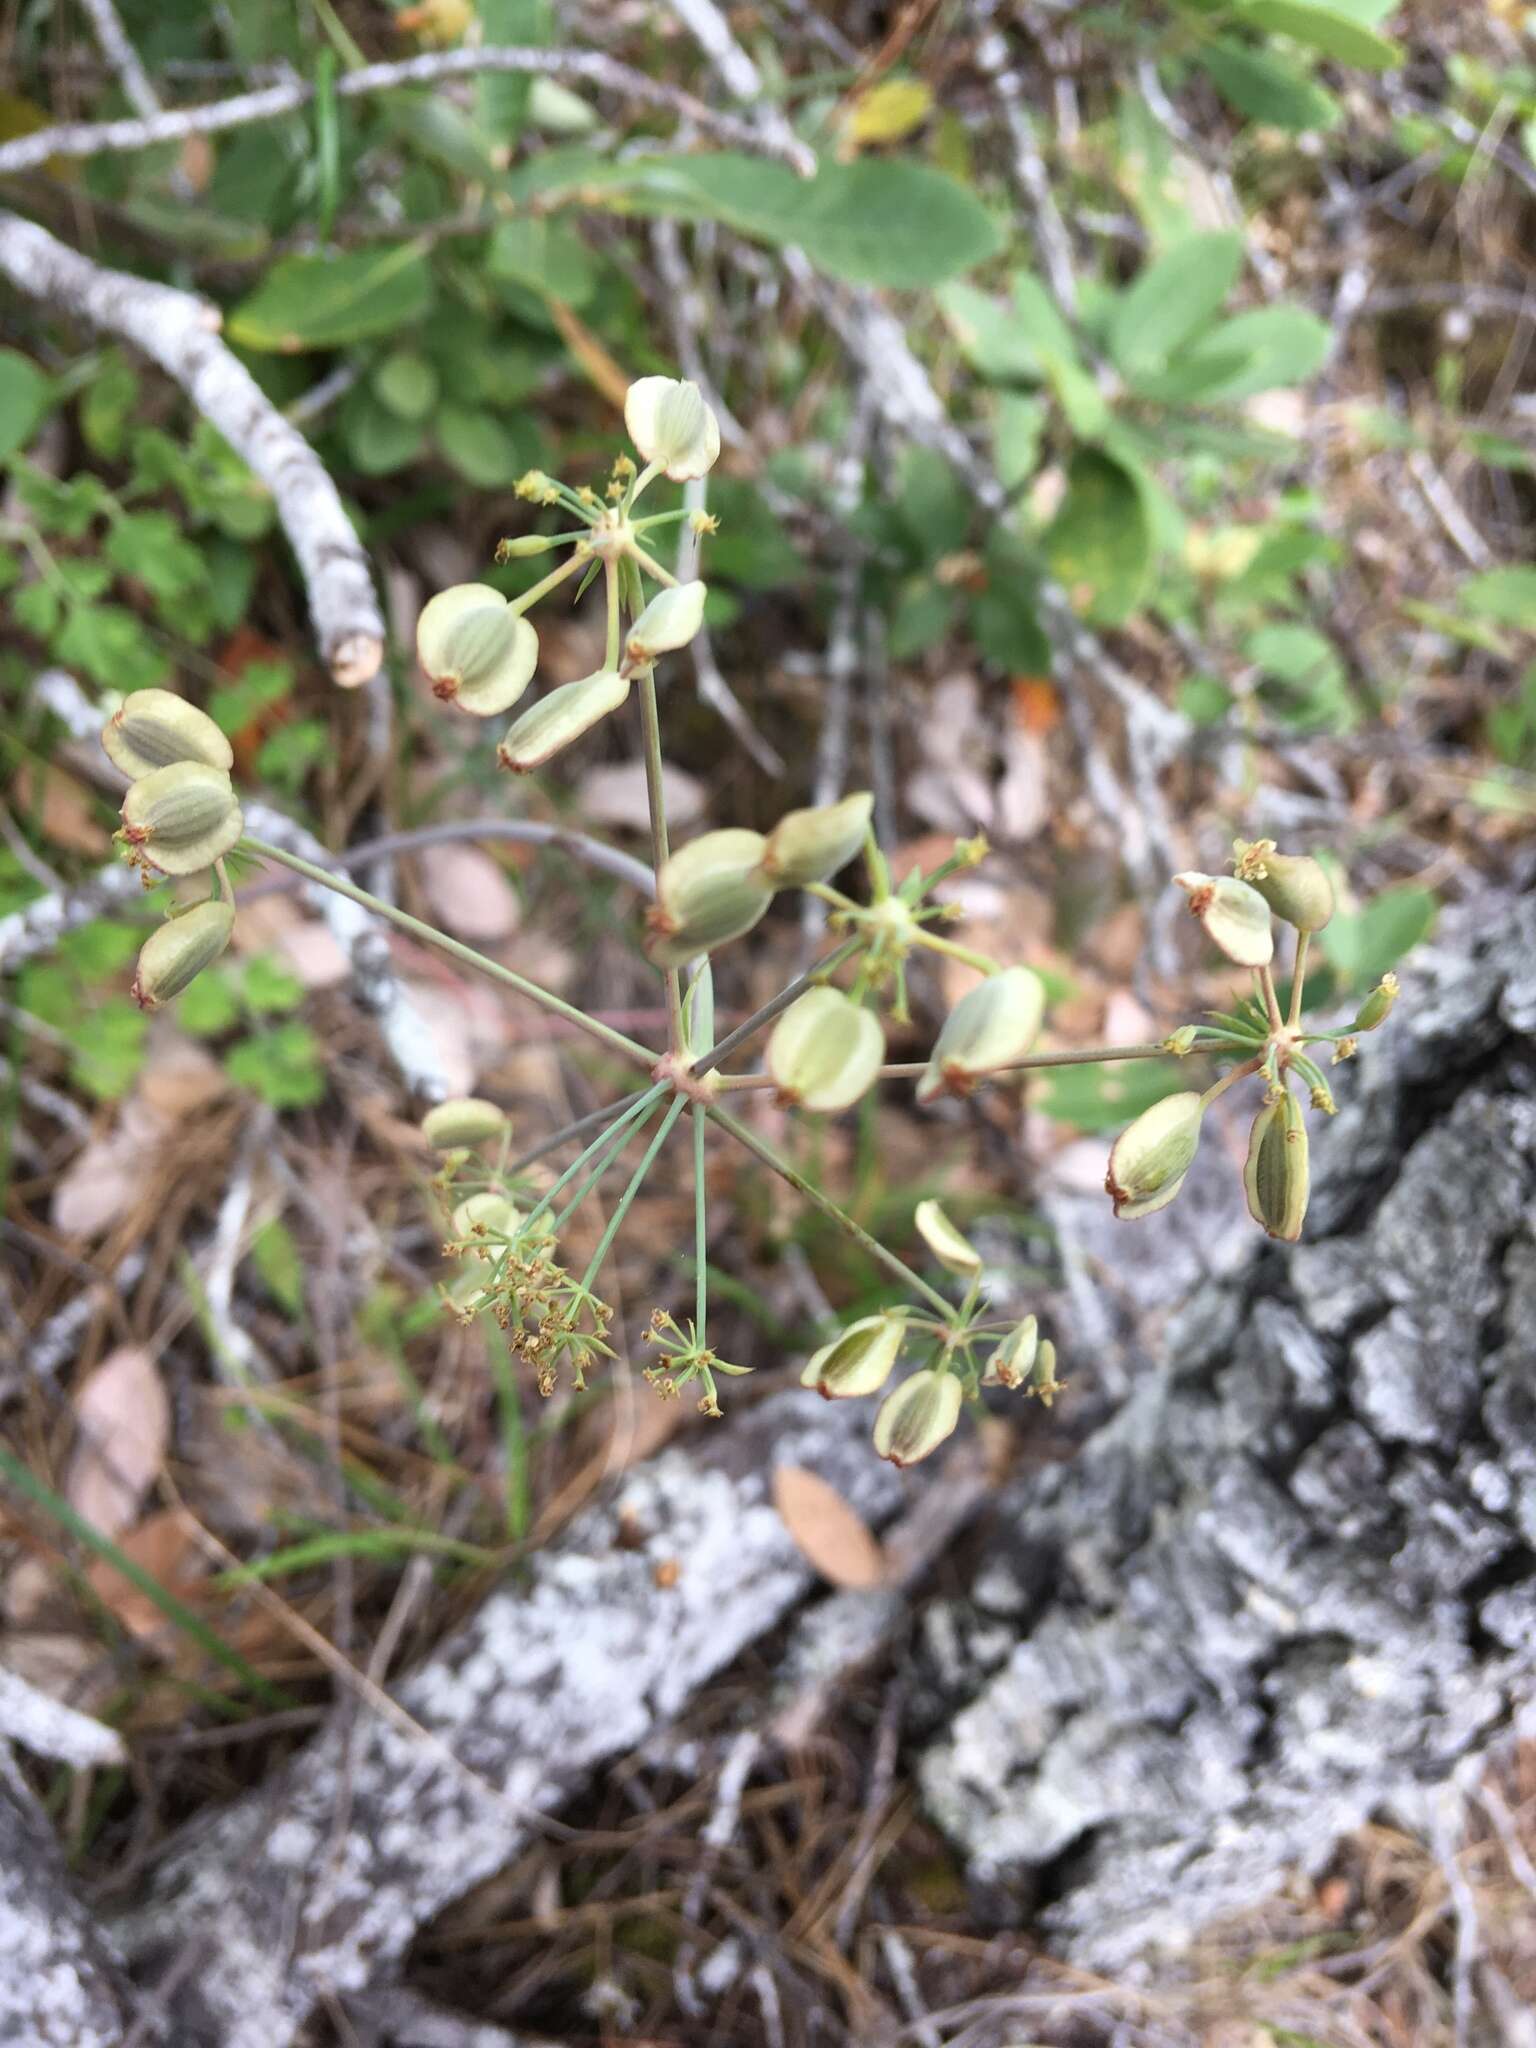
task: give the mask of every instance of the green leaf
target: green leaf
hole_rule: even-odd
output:
[[[1141,598],[1150,574],[1153,553],[1151,528],[1141,491],[1123,466],[1095,449],[1079,448],[1069,464],[1066,496],[1043,542],[1053,575],[1061,582],[1075,608],[1092,623],[1109,625],[1123,622]]]
[[[232,1029],[240,1020],[241,1012],[233,978],[226,969],[210,969],[200,974],[177,1001],[176,1016],[180,1028],[195,1037],[216,1037]]]
[[[426,437],[424,422],[406,418],[382,403],[371,387],[359,386],[349,393],[342,406],[339,427],[352,463],[367,476],[388,475],[407,465],[421,453]]]
[[[1044,374],[1072,430],[1084,439],[1094,439],[1105,430],[1110,420],[1110,408],[1089,372],[1083,366],[1073,333],[1044,285],[1028,272],[1017,272],[1012,279],[1012,297],[1019,330],[1037,355]]]
[[[1190,235],[1145,269],[1119,299],[1107,333],[1109,353],[1123,373],[1133,379],[1138,372],[1166,370],[1170,359],[1207,325],[1220,308],[1237,277],[1245,250],[1241,236],[1231,233],[1204,233]]]
[[[527,444],[521,442],[513,429],[493,412],[449,403],[438,409],[433,428],[443,456],[471,483],[488,490],[510,484],[529,467]]]
[[[308,773],[330,751],[331,735],[328,726],[319,719],[303,719],[281,726],[261,744],[255,768],[260,779],[291,795],[299,791]]]
[[[1347,64],[1374,70],[1389,70],[1404,61],[1401,47],[1336,7],[1313,4],[1313,0],[1240,0],[1240,18],[1259,28],[1286,35],[1321,54]]]
[[[1342,109],[1334,96],[1270,53],[1258,51],[1236,40],[1218,37],[1202,47],[1198,58],[1224,99],[1239,113],[1248,118],[1292,132],[1308,132],[1329,129],[1341,118]]]
[[[1414,885],[1386,889],[1357,912],[1338,910],[1319,936],[1323,952],[1349,993],[1371,987],[1429,934],[1438,913],[1439,901],[1431,891]]]
[[[162,510],[123,514],[108,530],[102,551],[105,557],[118,572],[143,584],[163,604],[172,604],[185,594],[200,589],[208,580],[201,552],[186,538],[175,520]]]
[[[258,719],[262,712],[287,698],[293,688],[293,670],[287,662],[250,662],[236,680],[219,686],[210,694],[207,705],[208,714],[225,734],[234,737]]]
[[[870,158],[845,165],[827,165],[808,181],[783,173],[795,192],[788,219],[780,224],[775,213],[759,214],[768,239],[798,243],[817,267],[849,282],[901,288],[929,287],[996,254],[1002,239],[990,215],[970,191],[940,172],[902,160]],[[754,165],[759,177],[767,166]]]
[[[1189,353],[1186,366],[1220,365],[1225,373],[1205,385],[1201,395],[1203,403],[1233,403],[1269,389],[1304,383],[1322,366],[1333,343],[1328,323],[1298,305],[1276,305],[1249,310],[1219,324],[1198,340]]]
[[[443,94],[431,92],[399,91],[381,96],[376,106],[386,125],[422,157],[445,168],[460,179],[473,183],[485,183],[497,177],[497,166],[490,141],[473,118]]]
[[[1288,724],[1346,731],[1354,722],[1354,711],[1348,695],[1343,665],[1333,645],[1313,628],[1294,622],[1276,622],[1260,628],[1246,639],[1244,655],[1282,688],[1275,714]]]
[[[997,252],[1002,240],[996,223],[972,192],[941,172],[899,159],[873,158],[825,166],[806,180],[783,166],[727,152],[639,157],[613,162],[585,149],[547,151],[508,179],[506,189],[515,202],[538,196],[643,213],[718,220],[744,235],[777,246],[798,245],[819,269],[850,282],[916,289],[949,279]]]
[[[227,331],[232,341],[253,350],[289,353],[335,347],[380,334],[391,334],[427,313],[434,291],[427,261],[418,247],[409,244],[383,250],[290,256],[280,259],[257,287],[228,316]]]
[[[267,955],[256,955],[245,964],[239,991],[245,1008],[254,1015],[261,1016],[290,1013],[301,1005],[305,995],[303,984],[290,972]]]
[[[1473,578],[1461,587],[1460,597],[1463,607],[1475,616],[1526,631],[1536,631],[1536,566],[1516,565],[1491,570]]]
[[[1210,674],[1196,673],[1185,678],[1179,685],[1176,695],[1177,708],[1196,725],[1206,726],[1221,724],[1232,709],[1233,699],[1230,690],[1220,679]]]
[[[429,415],[437,402],[440,390],[438,375],[429,359],[413,350],[395,349],[375,367],[370,380],[373,391],[383,405],[401,420],[417,422]]]
[[[52,381],[26,356],[15,350],[0,348],[0,462],[29,440],[45,409],[52,391]]]
[[[756,487],[747,480],[716,475],[710,476],[709,511],[720,520],[720,531],[707,542],[706,571],[712,583],[716,578],[751,589],[771,590],[798,583],[806,566],[785,530]]]
[[[918,547],[922,560],[933,561],[962,547],[969,534],[970,508],[968,496],[950,463],[934,451],[909,444],[899,457],[895,486],[895,508],[899,518]]]
[[[480,0],[476,10],[484,40],[489,45],[511,47],[545,47],[553,41],[554,23],[551,0]],[[532,79],[526,74],[486,74],[475,81],[477,109],[486,132],[503,145],[518,141],[526,118]]]
[[[596,261],[579,236],[559,222],[531,217],[521,217],[503,222],[492,235],[486,258],[486,273],[497,279],[519,284],[578,308],[591,301],[599,275]]]
[[[94,454],[115,460],[123,453],[127,439],[128,421],[139,396],[139,380],[130,362],[114,353],[103,360],[82,395],[80,406],[80,423],[83,437]]]
[[[1007,303],[978,288],[958,280],[942,287],[937,294],[940,309],[967,362],[984,378],[994,382],[1040,382],[1044,374],[1043,361]]]
[[[1050,1071],[1031,1102],[1048,1117],[1090,1134],[1117,1129],[1166,1096],[1189,1086],[1186,1063],[1169,1059],[1071,1067]]]
[[[94,919],[59,938],[56,952],[87,984],[99,982],[119,972],[138,952],[146,935],[144,926],[111,919]]]
[[[1008,528],[1000,524],[992,529],[985,548],[987,587],[970,605],[970,626],[978,648],[985,658],[1009,674],[1048,675],[1052,664],[1052,649],[1039,621],[1036,605],[1038,571]]]
[[[1029,482],[1038,469],[1047,411],[1045,402],[1040,397],[1004,392],[998,397],[994,430],[994,458],[999,477],[1007,490],[1016,492]]]
[[[38,582],[22,587],[11,602],[11,616],[23,630],[45,640],[51,638],[57,628],[62,608],[62,599],[54,584]]]
[[[126,694],[136,689],[163,684],[170,672],[169,661],[152,643],[138,615],[121,606],[76,604],[54,642],[54,651],[61,664],[82,670],[95,682]]]
[[[94,1097],[106,1100],[119,1099],[130,1090],[143,1066],[148,1019],[128,997],[110,997],[95,1009],[76,1016],[68,1030],[72,1078]]]
[[[237,1084],[248,1088],[274,1109],[310,1107],[324,1097],[326,1082],[319,1041],[306,1024],[296,1021],[245,1040],[230,1051],[225,1060],[226,1071]]]

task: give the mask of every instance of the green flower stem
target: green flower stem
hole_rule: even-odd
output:
[[[647,795],[651,832],[653,866],[658,879],[669,856],[659,718],[653,667],[641,668],[636,677],[641,713]],[[664,969],[669,1049],[676,1055],[686,1050],[682,1018],[681,983],[678,969]]]
[[[998,1074],[1136,1059],[1174,1057],[1163,1043],[1114,1047],[1099,1047],[1070,1051],[1033,1054],[995,1069]],[[877,1079],[918,1078],[928,1070],[928,1061],[888,1063],[879,1069]],[[727,1090],[760,1089],[775,1086],[770,1075],[721,1076],[720,1087]]]
[[[987,956],[926,930],[919,930],[913,934],[915,944],[955,959],[989,976],[1000,973],[999,964]]]
[[[662,466],[660,462],[652,461],[639,471],[632,481],[624,502],[624,510],[626,515],[653,480],[662,473]]]
[[[610,560],[605,563],[605,579],[607,618],[606,640],[604,665],[609,671],[619,666],[621,635],[619,571],[616,562]]]
[[[1234,1084],[1260,1071],[1264,1064],[1264,1058],[1254,1058],[1234,1068],[1201,1095],[1202,1108],[1207,1108]]]
[[[520,616],[579,569],[584,568],[590,559],[590,552],[574,551],[570,559],[511,601],[508,608],[511,615]]]
[[[648,575],[668,589],[677,587],[677,578],[656,561],[647,551],[636,545],[630,551],[633,558]]]
[[[752,1014],[715,1045],[690,1064],[690,1074],[698,1076],[714,1071],[720,1062],[777,1017],[811,987],[821,984],[862,949],[863,939],[855,939],[846,942],[799,975],[773,998]]]
[[[583,1290],[590,1291],[605,1258],[660,1150],[687,1103],[687,1099],[679,1094],[670,1105],[609,1220],[581,1282]]]
[[[585,1181],[576,1196],[561,1213],[555,1228],[561,1227],[569,1214],[585,1196],[591,1184],[606,1168],[636,1124],[646,1116],[666,1089],[666,1084],[660,1083],[643,1093],[609,1122],[556,1179],[525,1220],[525,1228],[538,1220],[554,1203],[557,1197],[597,1154],[605,1154],[596,1172]]]
[[[572,1025],[648,1073],[655,1066],[656,1054],[628,1036],[592,1017],[545,988],[367,892],[350,881],[281,848],[249,835],[240,841],[241,847],[268,861],[277,863],[352,901],[481,974],[508,987]]]
[[[1289,1029],[1294,1032],[1299,1029],[1306,969],[1311,940],[1311,933],[1303,930],[1298,937],[1294,964],[1288,1023]]]
[[[646,1106],[640,1115],[626,1125],[625,1129],[612,1135],[606,1147],[587,1170],[575,1191],[553,1218],[551,1227],[558,1238],[571,1218],[618,1162],[631,1141],[649,1121],[654,1109],[654,1104]]]
[[[1272,1031],[1279,1032],[1285,1029],[1277,995],[1272,969],[1267,966],[1256,971],[1262,996]]]
[[[628,1095],[592,1111],[562,1127],[498,1168],[500,1175],[509,1180],[562,1145],[600,1127],[606,1132],[624,1112],[634,1107],[648,1091],[635,1091]]]
[[[705,1174],[705,1152],[706,1118],[702,1106],[695,1102],[692,1106],[693,1166],[695,1220],[695,1256],[696,1278],[695,1343],[702,1350],[706,1348],[707,1298],[707,1192]]]
[[[708,1107],[707,1115],[777,1174],[903,1284],[904,1288],[918,1295],[938,1311],[948,1329],[954,1317],[953,1305],[879,1242],[755,1132],[715,1104]]]

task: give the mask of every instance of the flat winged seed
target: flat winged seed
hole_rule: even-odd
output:
[[[227,772],[201,762],[178,761],[149,772],[131,784],[122,804],[123,829],[120,835],[137,857],[166,874],[183,875],[203,871],[234,847],[244,830],[243,816]]]
[[[1252,885],[1232,877],[1215,877],[1192,871],[1174,877],[1175,884],[1186,891],[1190,913],[1201,922],[1209,939],[1234,963],[1254,969],[1269,965],[1274,955],[1273,925],[1269,905]]]
[[[634,445],[647,463],[655,463],[675,482],[704,476],[718,458],[720,443],[718,424],[695,383],[650,376],[630,385],[625,402],[626,425]]]
[[[497,751],[501,764],[514,772],[525,773],[539,767],[625,703],[631,687],[629,679],[617,670],[604,670],[559,687],[544,696],[512,725]]]
[[[915,1092],[921,1104],[945,1093],[965,1094],[983,1076],[1004,1069],[1027,1055],[1039,1031],[1044,1011],[1044,990],[1038,976],[1025,967],[1014,967],[992,976],[967,992],[948,1016]]]
[[[1243,1182],[1250,1213],[1272,1238],[1290,1242],[1299,1238],[1309,1198],[1309,1143],[1304,1114],[1288,1087],[1279,1101],[1263,1105],[1252,1126]]]
[[[768,1041],[765,1063],[782,1099],[809,1111],[831,1113],[848,1109],[864,1095],[876,1079],[885,1053],[884,1035],[874,1013],[835,988],[822,987],[804,993],[781,1015]]]
[[[1351,1027],[1352,1031],[1364,1033],[1375,1031],[1387,1020],[1400,992],[1400,986],[1396,975],[1388,971],[1366,996]]]
[[[652,962],[663,967],[680,966],[695,955],[739,937],[754,926],[768,909],[773,893],[762,880],[760,870],[766,843],[763,835],[743,828],[727,828],[702,835],[670,856],[658,878],[657,901],[648,915],[645,948]]]
[[[510,1132],[510,1120],[506,1112],[497,1105],[483,1098],[463,1097],[447,1100],[434,1106],[421,1121],[421,1131],[427,1142],[436,1149],[445,1151],[475,1146]]]
[[[926,1199],[918,1204],[914,1214],[914,1225],[929,1250],[950,1272],[969,1278],[981,1270],[982,1257],[950,1220],[936,1200]]]
[[[905,1321],[900,1313],[882,1313],[857,1320],[811,1356],[802,1372],[801,1383],[830,1399],[858,1397],[880,1391],[893,1369],[905,1338]]]
[[[522,1220],[521,1212],[508,1198],[491,1189],[470,1196],[454,1209],[451,1221],[454,1236],[459,1239],[485,1239],[490,1250],[499,1250],[501,1241],[514,1236]]]
[[[1299,931],[1314,932],[1326,927],[1335,909],[1335,892],[1328,874],[1320,862],[1309,856],[1280,854],[1269,841],[1237,845],[1237,875],[1260,894],[1274,913]]]
[[[845,866],[863,846],[871,819],[873,799],[871,792],[856,792],[835,804],[797,810],[784,816],[769,835],[763,874],[776,888],[801,887],[829,880]]]
[[[1161,1208],[1175,1198],[1197,1150],[1204,1109],[1202,1097],[1192,1090],[1167,1096],[1144,1112],[1119,1136],[1111,1150],[1105,1185],[1118,1219],[1131,1220]]]
[[[432,683],[434,694],[477,716],[490,717],[508,710],[521,697],[538,664],[538,639],[529,621],[513,612],[502,594],[486,584],[465,584],[437,594],[422,611],[417,626],[417,649],[421,667]]]
[[[141,1009],[152,1010],[181,993],[201,971],[221,955],[229,943],[234,921],[234,907],[223,899],[201,903],[166,922],[153,932],[140,951],[131,993]]]
[[[227,737],[208,715],[173,693],[156,687],[130,693],[102,731],[102,744],[111,761],[133,779],[141,777],[156,769],[179,761],[196,761],[228,773],[233,768],[233,750]]]
[[[1027,1383],[1034,1369],[1040,1345],[1037,1318],[1032,1315],[1023,1320],[1000,1341],[991,1354],[981,1375],[982,1386],[1001,1386],[1014,1391]]]
[[[634,622],[626,639],[626,656],[631,663],[641,665],[651,662],[660,654],[684,647],[695,637],[703,621],[706,585],[696,580],[658,592]]]
[[[930,1369],[912,1375],[886,1397],[877,1414],[872,1437],[877,1454],[902,1468],[925,1458],[953,1433],[958,1421],[963,1393],[960,1381],[951,1373]]]

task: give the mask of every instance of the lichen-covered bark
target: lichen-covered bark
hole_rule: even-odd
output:
[[[811,1576],[773,1507],[768,1487],[775,1464],[814,1469],[869,1518],[887,1519],[903,1494],[900,1480],[869,1452],[866,1417],[795,1394],[775,1398],[729,1424],[705,1452],[676,1448],[626,1476],[613,1501],[582,1514],[561,1541],[530,1561],[524,1582],[501,1589],[395,1696],[416,1730],[363,1709],[350,1740],[341,1722],[328,1729],[273,1782],[181,1840],[160,1870],[151,1899],[116,1930],[133,1960],[151,1975],[202,1930],[216,1930],[216,1963],[176,1993],[175,2038],[182,2048],[283,2048],[323,1991],[355,1992],[387,1976],[419,1928],[449,1902],[507,1863],[600,1763],[635,1747],[748,1644],[774,1626],[808,1587]]]
[[[71,1889],[51,1827],[0,1744],[0,2048],[119,2048],[130,2014],[130,1994],[117,1959]]]
[[[1509,1722],[1536,1669],[1536,907],[1527,899],[1415,976],[1401,1008],[1340,1091],[1346,1105],[1323,1140],[1306,1243],[1292,1251],[1274,1247],[1195,1294],[1168,1334],[1164,1360],[1073,1462],[1018,1483],[1003,1504],[1002,1535],[967,1608],[934,1617],[932,1667],[951,1713],[920,1763],[925,1797],[1005,1919],[1033,1904],[1070,1954],[1111,1970],[1271,1891],[1290,1868],[1317,1866],[1340,1834],[1383,1805],[1405,1813]]]

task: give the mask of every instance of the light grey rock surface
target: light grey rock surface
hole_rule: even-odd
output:
[[[867,1414],[789,1393],[736,1417],[705,1447],[673,1448],[625,1477],[612,1501],[582,1513],[559,1542],[530,1559],[524,1579],[500,1589],[394,1696],[416,1728],[362,1709],[350,1736],[341,1721],[325,1729],[275,1780],[206,1823],[193,1824],[158,1869],[150,1899],[116,1928],[135,1966],[149,1977],[171,1968],[187,1942],[208,1931],[215,1951],[209,1969],[186,1975],[172,2007],[177,2048],[285,2048],[323,1993],[354,1994],[387,1980],[418,1930],[447,1904],[508,1863],[600,1764],[634,1749],[745,1647],[775,1626],[808,1589],[812,1576],[771,1504],[771,1474],[777,1464],[804,1466],[828,1480],[870,1521],[886,1521],[904,1495],[900,1478],[869,1452]]]
[[[51,1825],[0,1743],[0,2048],[120,2048],[132,2010],[131,1995],[118,1959],[70,1887]]]
[[[1006,1922],[1037,1908],[1062,1948],[1092,1966],[1115,1969],[1271,1892],[1291,1869],[1318,1866],[1338,1836],[1381,1807],[1407,1813],[1510,1722],[1536,1671],[1536,903],[1527,898],[1464,945],[1427,959],[1385,1032],[1341,1079],[1341,1114],[1317,1144],[1317,1186],[1304,1246],[1270,1248],[1195,1292],[1125,1404],[1071,1462],[1016,1482],[1002,1504],[1001,1531],[969,1602],[934,1611],[927,1626],[928,1711],[945,1715],[919,1766],[928,1807],[963,1849],[985,1910]]]

